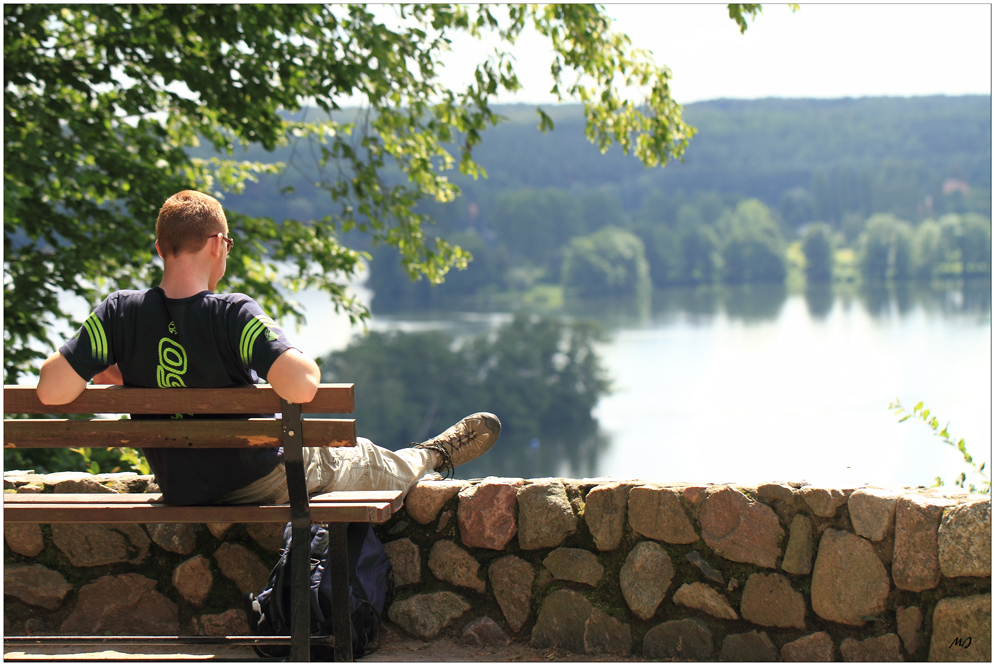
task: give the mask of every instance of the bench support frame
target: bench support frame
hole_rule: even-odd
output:
[[[316,400],[303,406],[280,400],[271,387],[257,386],[239,389],[187,389],[183,391],[113,387],[89,387],[75,402],[54,408],[39,403],[34,387],[4,386],[4,406],[10,414],[64,414],[128,412],[143,414],[186,413],[215,414],[215,404],[223,402],[233,414],[254,414],[281,410],[279,439],[273,427],[267,443],[250,442],[248,446],[283,446],[289,506],[228,507],[247,522],[286,521],[288,507],[291,526],[290,571],[290,636],[202,637],[100,636],[5,636],[4,645],[93,644],[169,644],[177,641],[188,644],[257,645],[290,644],[290,661],[309,662],[311,645],[332,646],[336,661],[353,661],[347,521],[381,522],[401,507],[401,494],[371,491],[352,498],[349,493],[330,493],[317,497],[313,508],[307,486],[302,412],[323,414],[354,412],[355,404],[352,384],[320,386]],[[332,636],[311,636],[310,587],[311,571],[310,540],[312,518],[326,525],[329,536],[329,564],[332,593]],[[65,522],[85,504],[70,493],[62,503],[53,495],[50,501],[27,501],[5,497],[5,522]],[[163,522],[200,522],[194,512],[202,507],[167,506],[142,500],[126,507],[122,501],[106,501],[93,509],[102,519],[83,522],[148,522],[131,520],[136,512],[146,518],[151,508]],[[63,448],[66,435],[57,429],[62,421],[47,419],[38,427],[23,419],[13,419],[5,430],[5,448]],[[317,420],[308,420],[311,446],[354,445],[355,421]],[[189,433],[145,445],[158,448],[194,446],[195,441],[207,446],[243,447],[248,445],[229,431],[230,420],[224,422],[225,428],[207,428],[212,438]],[[100,420],[73,422],[73,427],[94,423],[106,425]],[[232,391],[238,391],[238,400],[232,400]],[[190,422],[202,427],[207,421]],[[130,519],[121,520],[126,510]],[[12,426],[33,426],[27,429]]]

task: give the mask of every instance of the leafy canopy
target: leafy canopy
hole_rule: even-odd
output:
[[[557,100],[585,103],[587,137],[604,151],[614,143],[652,167],[681,157],[693,133],[669,91],[670,71],[614,31],[603,7],[595,5],[408,5],[395,7],[396,20],[384,20],[364,5],[4,5],[4,312],[5,381],[13,381],[43,355],[29,345],[51,346],[51,324],[70,320],[59,301],[60,292],[78,295],[95,305],[108,291],[157,283],[162,267],[154,262],[154,220],[164,199],[187,187],[221,196],[242,191],[259,173],[279,171],[287,165],[237,160],[237,149],[255,143],[270,151],[289,144],[297,157],[313,156],[316,186],[329,193],[328,216],[310,220],[253,218],[228,211],[238,250],[228,261],[228,288],[253,294],[275,317],[304,315],[279,287],[323,289],[354,322],[369,315],[344,287],[358,270],[361,254],[340,243],[342,233],[357,228],[375,243],[395,245],[408,276],[440,283],[450,268],[463,268],[471,257],[463,249],[425,234],[426,216],[415,210],[419,200],[450,201],[459,194],[446,173],[484,174],[472,157],[483,130],[501,120],[489,106],[500,92],[521,89],[510,50],[524,30],[531,28],[550,41],[555,53],[550,68]],[[439,80],[444,55],[459,32],[495,45],[466,88],[451,90]],[[730,5],[730,15],[743,30],[760,5]],[[360,113],[348,118],[338,102],[358,95],[364,102]],[[626,97],[629,86],[646,94],[641,104]],[[552,129],[552,119],[539,109],[539,129]]]

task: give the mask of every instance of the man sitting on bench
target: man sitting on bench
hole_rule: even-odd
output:
[[[263,376],[281,398],[294,403],[307,403],[315,396],[321,373],[315,362],[291,345],[283,331],[245,294],[213,294],[226,269],[226,260],[234,245],[222,207],[215,198],[189,189],[171,196],[162,206],[156,224],[156,248],[165,265],[160,285],[144,291],[121,290],[109,295],[91,314],[77,333],[43,363],[37,388],[38,400],[47,405],[67,404],[80,396],[91,377],[102,383],[151,388],[160,387],[221,388],[254,384]],[[304,447],[308,494],[350,490],[408,490],[429,470],[444,472],[480,456],[494,445],[500,433],[500,421],[491,413],[477,413],[467,417],[434,438],[394,452],[359,437],[355,447]],[[290,501],[281,449],[151,449],[144,451],[165,501],[174,504],[281,504]]]

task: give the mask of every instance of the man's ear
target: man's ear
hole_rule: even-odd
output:
[[[155,242],[155,246],[157,253],[160,258],[164,260],[164,257],[160,247],[158,239]]]

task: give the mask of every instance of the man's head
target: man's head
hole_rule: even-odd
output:
[[[157,247],[164,258],[188,252],[194,253],[200,251],[211,236],[221,233],[227,237],[228,231],[228,224],[221,205],[214,197],[192,190],[184,190],[168,198],[160,210],[156,224]]]

